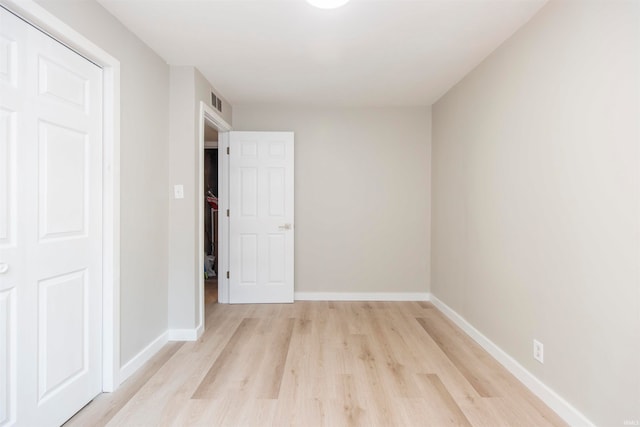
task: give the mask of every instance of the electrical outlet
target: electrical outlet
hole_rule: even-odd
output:
[[[534,339],[533,342],[533,357],[538,361],[543,364],[544,362],[544,347],[542,343]]]

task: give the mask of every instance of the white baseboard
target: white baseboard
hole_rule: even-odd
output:
[[[119,377],[119,382],[121,384],[132,375],[154,356],[168,341],[168,332],[165,331],[124,365],[120,368]]]
[[[294,300],[301,301],[430,301],[430,294],[426,292],[422,293],[401,292],[395,293],[380,292],[380,293],[365,292],[361,293],[335,292],[294,292]]]
[[[121,384],[132,375],[154,356],[168,341],[196,341],[202,334],[204,329],[203,325],[199,325],[196,329],[171,329],[164,332],[142,350],[124,365],[120,368],[119,375],[119,383]]]
[[[447,317],[482,347],[501,364],[547,405],[553,410],[571,426],[596,427],[591,421],[562,397],[527,370],[508,354],[504,351],[475,328],[465,319],[435,296],[431,295],[431,302]]]
[[[197,341],[203,331],[202,325],[197,328],[189,329],[168,329],[168,341]]]

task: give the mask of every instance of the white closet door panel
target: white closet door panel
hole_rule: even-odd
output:
[[[15,174],[16,132],[16,112],[5,108],[0,108],[0,247],[7,247],[15,245],[16,230],[16,209],[17,199],[15,182],[16,180]]]
[[[87,218],[89,198],[88,190],[90,185],[88,173],[90,165],[88,163],[88,134],[56,125],[51,123],[40,122],[39,131],[39,196],[39,235],[40,241],[62,237],[83,237],[87,235]]]
[[[64,66],[59,64],[55,60],[48,58],[46,54],[38,56],[38,88],[40,96],[50,97],[54,100],[66,104],[83,112],[88,112],[89,108],[89,80]]]
[[[38,286],[39,315],[38,366],[38,397],[41,402],[64,390],[64,385],[78,376],[85,373],[88,368],[88,339],[87,316],[88,306],[85,300],[88,293],[88,284],[86,270],[69,273],[39,281]]]
[[[45,426],[62,424],[101,391],[102,277],[102,71],[96,66],[0,7],[0,335],[0,403],[0,423]]]
[[[0,81],[17,88],[18,71],[17,48],[17,43],[10,35],[0,34]]]
[[[23,106],[23,95],[19,87],[20,81],[19,74],[25,70],[19,68],[21,58],[24,65],[24,50],[20,49],[17,39],[23,35],[23,31],[14,28],[15,25],[0,14],[0,198],[0,426],[15,425],[17,415],[17,372],[16,368],[18,353],[16,338],[18,327],[16,308],[18,287],[24,282],[24,275],[14,267],[20,257],[17,248],[18,240],[17,207],[18,199],[16,175],[18,126],[19,113]]]

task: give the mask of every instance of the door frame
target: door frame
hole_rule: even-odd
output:
[[[102,321],[102,392],[112,392],[120,385],[120,158],[120,62],[105,51],[32,0],[0,0],[0,5],[103,69],[103,151],[102,155],[103,173],[103,183],[102,206],[103,211],[102,258],[103,269],[102,284],[103,288],[102,295],[103,316]]]
[[[218,211],[223,214],[218,214],[218,277],[219,303],[229,303],[228,281],[226,274],[228,267],[229,242],[228,237],[228,218],[225,213],[228,208],[229,186],[229,159],[225,152],[229,146],[229,133],[232,129],[231,125],[216,111],[206,103],[200,101],[199,117],[198,178],[198,194],[197,198],[198,220],[198,264],[197,271],[198,289],[196,305],[199,309],[199,322],[197,330],[199,337],[204,330],[204,200],[204,128],[207,123],[218,130]]]

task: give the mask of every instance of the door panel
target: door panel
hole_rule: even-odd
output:
[[[38,74],[39,90],[39,95],[49,96],[57,100],[65,103],[84,112],[88,112],[88,93],[89,81],[85,78],[79,75],[63,66],[59,65],[47,57],[41,56],[38,59],[39,70]]]
[[[294,146],[293,132],[230,132],[230,139],[230,279],[230,303],[292,302],[294,289],[293,276],[294,263],[293,256],[294,236],[293,232]]]
[[[39,207],[40,239],[44,240],[48,238],[82,236],[86,236],[86,206],[88,201],[87,188],[87,155],[88,151],[87,134],[85,133],[44,122],[40,122],[39,131],[39,188],[40,200]]]
[[[16,234],[15,213],[16,200],[14,160],[16,131],[15,118],[15,112],[5,109],[0,109],[0,247],[7,246],[15,244],[14,239]]]
[[[87,280],[86,271],[79,271],[40,281],[38,287],[39,293],[38,297],[39,305],[38,309],[39,329],[38,357],[39,365],[38,396],[41,403],[59,392],[63,392],[65,384],[72,381],[76,377],[86,372],[87,368],[88,344],[87,339],[87,312],[89,307],[86,302],[87,288]]]
[[[285,271],[286,267],[286,241],[285,236],[281,233],[276,234],[268,234],[268,247],[267,251],[268,255],[268,283],[283,283],[286,279]]]
[[[96,66],[0,7],[0,184],[0,272],[7,268],[0,276],[0,372],[9,365],[8,385],[0,380],[0,401],[14,402],[10,408],[8,424],[48,426],[62,424],[101,391],[102,281],[102,71]],[[8,415],[0,411],[0,419]]]
[[[0,80],[17,88],[17,43],[11,38],[0,35]]]
[[[240,260],[241,274],[241,283],[245,284],[257,284],[258,258],[258,235],[251,233],[240,233],[240,250],[241,256]]]
[[[285,190],[285,176],[286,170],[283,168],[268,168],[268,208],[269,206],[268,212],[270,217],[285,217],[285,201],[286,197]]]
[[[15,420],[16,396],[16,383],[15,370],[11,368],[16,364],[16,347],[15,343],[16,331],[15,308],[15,288],[10,290],[0,291],[0,346],[3,350],[0,353],[0,426],[9,425]]]
[[[240,173],[241,181],[240,186],[241,206],[240,213],[244,218],[257,216],[258,194],[258,174],[257,168],[241,168]]]

